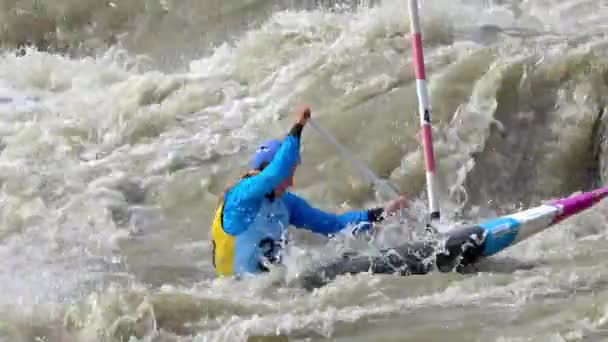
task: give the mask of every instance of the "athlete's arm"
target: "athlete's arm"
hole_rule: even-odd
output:
[[[329,213],[313,207],[303,199],[292,193],[285,193],[284,200],[290,213],[290,223],[298,228],[302,228],[310,230],[314,232],[326,235],[337,233],[351,224],[357,224],[367,222],[376,222],[383,219],[384,208],[378,208],[362,211],[350,211],[340,215]]]
[[[299,158],[299,153],[300,141],[302,130],[307,121],[310,116],[310,109],[307,107],[302,107],[297,112],[298,117],[295,124],[290,131],[288,135],[283,141],[280,148],[267,166],[258,174],[241,180],[227,192],[224,199],[225,203],[223,215],[224,230],[228,233],[233,235],[237,235],[244,231],[255,216],[260,205],[260,201],[266,194],[270,193],[283,181],[290,175]]]
[[[295,166],[299,156],[300,140],[300,136],[302,129],[302,125],[295,124],[288,136],[284,139],[278,152],[269,164],[257,175],[243,179],[234,187],[233,194],[235,200],[245,200],[257,198],[261,198],[265,195],[271,192],[283,181],[290,176],[293,167]]]
[[[296,109],[297,117],[296,122],[282,143],[281,146],[272,160],[259,174],[242,180],[237,186],[233,196],[233,200],[240,201],[261,198],[272,191],[291,174],[293,168],[299,160],[301,134],[304,126],[312,114],[308,106],[303,106]]]

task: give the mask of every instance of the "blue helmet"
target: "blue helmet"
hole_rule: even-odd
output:
[[[280,148],[282,144],[281,140],[274,139],[265,142],[260,145],[256,150],[254,154],[250,163],[250,167],[253,169],[260,170],[264,168],[268,164],[272,161],[273,158]],[[297,161],[299,164],[299,156]]]

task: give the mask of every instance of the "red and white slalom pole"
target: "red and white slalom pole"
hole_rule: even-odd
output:
[[[429,206],[430,217],[431,221],[440,219],[440,212],[437,191],[437,184],[431,126],[431,112],[426,82],[425,68],[419,17],[418,14],[418,0],[409,0],[410,27],[411,29],[411,41],[413,49],[413,57],[415,68],[416,80],[416,84],[419,106],[419,112],[421,123],[421,135],[423,146],[425,162],[427,191]]]

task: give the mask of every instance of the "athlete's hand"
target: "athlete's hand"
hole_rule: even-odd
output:
[[[384,207],[384,215],[389,216],[402,209],[404,209],[409,207],[409,203],[407,198],[405,195],[401,195],[400,197],[394,200],[387,202]]]
[[[296,122],[304,126],[307,122],[308,120],[311,116],[311,111],[309,106],[305,105],[301,105],[296,108],[296,118],[297,116]]]

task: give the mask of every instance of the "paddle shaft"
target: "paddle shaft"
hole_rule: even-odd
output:
[[[329,143],[337,149],[343,158],[351,162],[364,178],[382,194],[388,198],[395,199],[399,197],[399,193],[391,184],[384,180],[382,180],[362,162],[354,157],[352,153],[335,139],[330,133],[317,123],[314,119],[310,118],[308,121],[311,126]]]
[[[308,122],[325,140],[336,148],[343,158],[351,162],[357,169],[378,192],[388,199],[397,199],[399,196],[399,192],[392,184],[385,180],[380,179],[373,171],[362,162],[357,159],[350,151],[336,140],[331,133],[330,133],[321,126],[313,119],[309,117]],[[400,211],[400,219],[401,223],[406,223],[407,220],[414,221],[416,220],[405,208]]]

